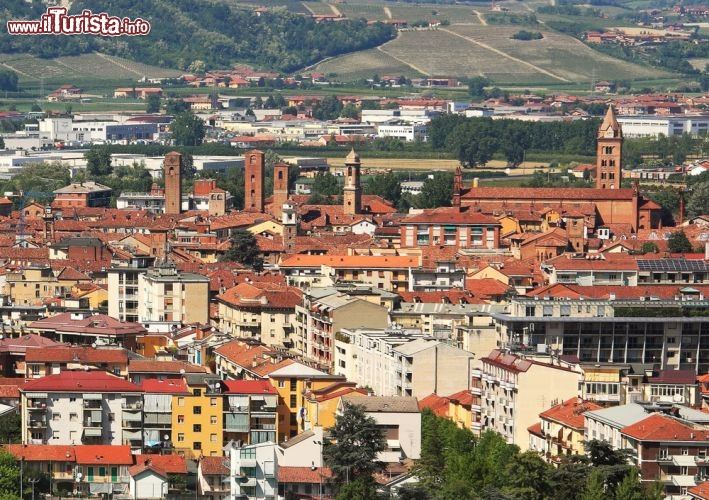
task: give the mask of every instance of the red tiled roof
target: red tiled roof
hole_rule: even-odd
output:
[[[696,498],[702,500],[709,500],[709,480],[699,484],[695,486],[688,488],[687,492],[693,497],[691,498]]]
[[[83,446],[61,445],[47,445],[31,444],[27,445],[19,444],[4,445],[5,449],[13,455],[17,460],[21,459],[25,461],[37,461],[76,462],[75,449]]]
[[[553,200],[577,200],[581,201],[590,200],[629,200],[633,198],[634,192],[633,188],[611,189],[581,188],[538,188],[516,187],[477,187],[469,189],[463,193],[462,198],[471,200],[478,199],[491,199],[500,200],[505,199],[519,201],[531,199],[542,200],[548,199]]]
[[[128,360],[128,351],[124,349],[99,349],[88,346],[65,346],[62,345],[49,347],[29,349],[25,356],[25,362],[65,362],[100,363],[120,363],[127,364]]]
[[[26,382],[21,389],[22,393],[31,392],[95,392],[99,393],[110,392],[115,392],[136,393],[141,392],[140,387],[121,378],[113,376],[105,372],[97,371],[65,371],[58,374],[48,375],[44,377]]]
[[[19,389],[25,382],[25,378],[0,378],[0,398],[7,399],[20,399],[20,394]]]
[[[179,455],[173,454],[166,455],[148,454],[139,454],[135,456],[136,463],[143,463],[147,460],[151,460],[152,464],[163,470],[169,474],[185,474],[187,471],[185,458]]]
[[[76,316],[72,313],[68,312],[35,321],[29,324],[28,328],[44,331],[67,332],[94,335],[129,335],[146,334],[145,328],[138,323],[123,322],[111,317],[107,315],[99,314],[80,316]]]
[[[163,477],[167,477],[167,473],[165,471],[149,462],[148,460],[144,462],[135,464],[127,469],[129,475],[134,477],[138,475],[147,470],[150,470]]]
[[[0,340],[0,352],[8,352],[22,354],[33,348],[64,345],[60,343],[48,338],[35,334],[28,334],[17,338],[8,338]]]
[[[583,430],[584,426],[584,421],[583,412],[597,410],[603,407],[592,402],[579,401],[579,398],[572,398],[558,405],[554,406],[540,414],[540,418],[545,419],[552,420],[566,426],[579,430]]]
[[[642,441],[682,441],[709,442],[709,431],[698,429],[683,423],[671,417],[655,413],[644,419],[631,425],[621,429],[621,433],[637,440]]]
[[[422,410],[426,408],[430,409],[436,415],[440,417],[448,417],[449,404],[450,400],[446,397],[443,397],[436,394],[430,394],[418,402],[420,410]]]
[[[159,394],[189,394],[189,390],[183,379],[146,379],[142,381],[141,386],[142,391],[146,393]]]
[[[448,396],[448,399],[452,401],[450,402],[457,401],[459,405],[467,406],[471,405],[475,400],[472,394],[469,390],[462,390]]]
[[[566,254],[547,260],[546,264],[552,266],[557,270],[562,270],[566,271],[573,270],[621,270],[634,271],[638,270],[638,266],[635,256],[624,253],[609,253],[605,254],[599,254],[587,255],[588,258],[572,258],[570,254]]]
[[[226,394],[270,394],[274,395],[278,393],[268,380],[225,380],[224,383],[227,387]]]
[[[288,267],[317,267],[325,265],[337,268],[378,269],[378,268],[403,269],[412,267],[419,268],[419,258],[416,256],[390,256],[368,255],[295,255],[285,259],[280,265],[281,268]]]
[[[540,421],[527,428],[529,433],[539,437],[544,437],[542,430]]]
[[[130,359],[128,367],[129,373],[170,373],[179,374],[183,370],[188,373],[208,373],[207,368],[182,361],[170,360],[162,361],[151,359]]]
[[[282,466],[278,468],[278,483],[293,483],[318,484],[321,480],[321,476],[328,479],[332,477],[332,472],[328,467],[318,468],[313,470],[309,467]]]
[[[133,457],[130,446],[118,445],[82,445],[80,446],[75,446],[76,462],[80,465],[133,465]]]
[[[467,207],[440,207],[442,208],[426,209],[421,213],[405,217],[401,223],[425,223],[448,224],[454,225],[459,224],[471,224],[500,225],[496,218],[474,211]]]
[[[203,475],[228,475],[230,472],[230,470],[225,464],[226,457],[214,456],[206,456],[201,458],[199,462],[199,466],[201,470]]]
[[[293,309],[302,302],[302,291],[297,288],[273,283],[241,283],[217,296],[217,300],[231,306],[241,308],[274,309]]]

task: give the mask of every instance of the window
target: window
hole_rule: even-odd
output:
[[[58,440],[60,436],[59,435],[59,431],[54,430],[52,434],[52,439],[57,440]]]
[[[290,407],[292,408],[296,407],[297,403],[297,396],[296,394],[292,394],[290,397]]]
[[[183,396],[179,396],[177,400],[178,407],[179,406],[184,406],[184,398]]]
[[[78,414],[76,413],[70,413],[69,418],[71,423],[72,422],[77,422],[78,420]]]
[[[279,379],[278,382],[278,388],[284,388],[285,386],[285,380],[281,379]]]
[[[184,424],[185,419],[184,415],[179,415],[178,414],[177,419],[178,424]]]
[[[217,399],[216,397],[212,397],[210,400],[210,406],[214,407],[217,406]]]
[[[193,424],[193,432],[201,432],[201,424]]]
[[[217,424],[217,416],[213,415],[210,418],[210,424],[214,425]]]
[[[183,433],[178,433],[177,437],[177,441],[180,442],[184,442],[185,440],[185,434]]]
[[[196,387],[193,391],[193,395],[197,397],[198,397],[202,395],[202,393],[201,389],[197,388]]]
[[[210,433],[210,442],[215,443],[217,442],[217,435],[216,433],[212,433],[211,435]]]
[[[52,415],[52,419],[53,421],[57,421],[60,420],[61,416],[60,413],[53,413]]]
[[[291,379],[290,380],[290,391],[296,391],[297,389],[297,379],[293,378]]]
[[[193,449],[196,450],[200,450],[202,449],[201,442],[197,441],[193,443]]]
[[[663,459],[668,459],[669,455],[669,452],[667,447],[661,447],[659,450],[658,455],[658,459],[662,460]]]
[[[201,410],[201,406],[196,406],[194,407],[193,408],[193,414],[198,415],[202,413]]]

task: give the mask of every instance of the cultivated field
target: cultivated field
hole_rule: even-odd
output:
[[[43,78],[47,83],[53,80],[78,81],[87,78],[110,80],[125,79],[136,80],[144,76],[148,78],[175,77],[181,75],[178,71],[151,66],[116,57],[94,53],[77,56],[62,57],[55,59],[40,59],[27,54],[0,54],[0,65],[16,71],[21,82],[29,80],[38,81]]]
[[[364,78],[371,78],[375,73],[379,75],[401,75],[412,78],[424,76],[414,68],[378,49],[371,49],[366,51],[358,52],[331,59],[317,65],[315,70],[327,74],[334,74],[336,79],[344,81],[352,81]]]
[[[417,73],[430,76],[455,76],[459,77],[486,76],[499,85],[542,85],[589,82],[593,79],[626,79],[631,80],[669,78],[672,74],[656,69],[623,62],[595,51],[570,36],[539,29],[545,37],[541,40],[522,41],[511,39],[512,35],[522,28],[516,26],[476,25],[470,23],[453,25],[430,30],[416,30],[400,32],[397,38],[381,47],[378,51],[367,51],[360,57],[350,55],[330,60],[317,66],[317,70],[329,73],[336,73],[342,80],[355,79],[349,75],[402,73],[408,76]],[[387,67],[393,61],[398,69]],[[368,70],[373,64],[377,70]],[[405,73],[400,68],[409,67]]]

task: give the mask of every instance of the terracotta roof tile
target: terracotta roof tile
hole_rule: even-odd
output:
[[[206,456],[201,458],[199,462],[199,466],[201,470],[203,475],[229,475],[230,470],[225,464],[226,457],[214,456]]]
[[[225,392],[227,394],[270,394],[274,395],[278,393],[268,380],[225,380],[224,383],[227,388]]]
[[[141,393],[140,387],[121,378],[113,376],[105,372],[97,371],[65,371],[58,374],[48,375],[38,379],[31,380],[25,383],[21,390],[22,393],[31,392],[92,392],[103,393],[107,392],[130,393]]]
[[[178,374],[183,370],[188,373],[208,373],[207,368],[183,361],[171,360],[137,359],[131,359],[128,366],[128,370],[130,374],[139,373],[167,373]]]
[[[577,430],[583,430],[584,426],[584,421],[583,412],[601,409],[601,406],[592,402],[583,401],[579,401],[579,398],[572,398],[558,405],[554,406],[540,414],[540,418],[554,421],[566,426],[571,427]]]
[[[621,433],[637,440],[642,441],[684,441],[709,442],[709,431],[696,428],[692,426],[681,422],[671,417],[655,413],[636,423],[621,429]]]
[[[144,379],[141,383],[141,390],[147,394],[189,394],[189,390],[184,380],[182,379]]]
[[[302,302],[302,292],[299,288],[271,283],[241,283],[229,289],[217,296],[216,300],[233,307],[240,308],[271,309],[293,309]]]
[[[45,461],[68,462],[76,462],[75,449],[82,446],[58,445],[40,445],[30,444],[26,445],[20,444],[9,444],[4,446],[7,451],[14,455],[16,459],[22,459],[26,461]]]
[[[440,396],[436,394],[431,394],[427,396],[419,401],[419,408],[422,410],[427,408],[431,410],[436,415],[440,417],[448,417],[449,404],[450,400],[446,397]]]
[[[419,268],[419,258],[414,256],[345,255],[295,255],[284,259],[280,266],[281,268],[296,267],[317,267],[325,265],[337,268],[378,269],[404,269],[412,267]]]
[[[173,454],[166,455],[148,454],[139,454],[135,456],[136,463],[143,463],[147,460],[151,460],[152,464],[163,470],[169,474],[185,474],[187,471],[185,458],[179,455]]]
[[[72,362],[72,361],[84,363],[120,363],[127,364],[128,360],[128,351],[124,349],[99,349],[88,346],[65,346],[62,345],[49,347],[30,349],[26,354],[25,361],[30,362]]]
[[[116,445],[83,445],[79,446],[75,446],[76,463],[80,465],[132,465],[134,461],[130,446]]]
[[[320,475],[322,472],[322,478],[326,478],[328,479],[332,477],[332,473],[330,469],[326,467],[319,469],[312,470],[311,467],[304,467],[282,466],[278,468],[278,483],[285,483],[318,484],[322,480]]]

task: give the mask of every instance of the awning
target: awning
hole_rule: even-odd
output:
[[[101,437],[102,435],[102,429],[100,428],[85,428],[84,431],[84,435],[90,437]]]
[[[677,486],[682,487],[691,487],[696,486],[695,477],[691,475],[672,475],[672,483]]]
[[[87,393],[83,395],[83,399],[86,400],[102,400],[103,398],[102,394],[88,393]]]
[[[696,462],[695,457],[690,455],[672,455],[672,463],[677,466],[681,466],[694,467],[697,465]]]
[[[104,493],[109,494],[113,492],[113,483],[90,483],[90,492],[93,494],[100,494]]]

